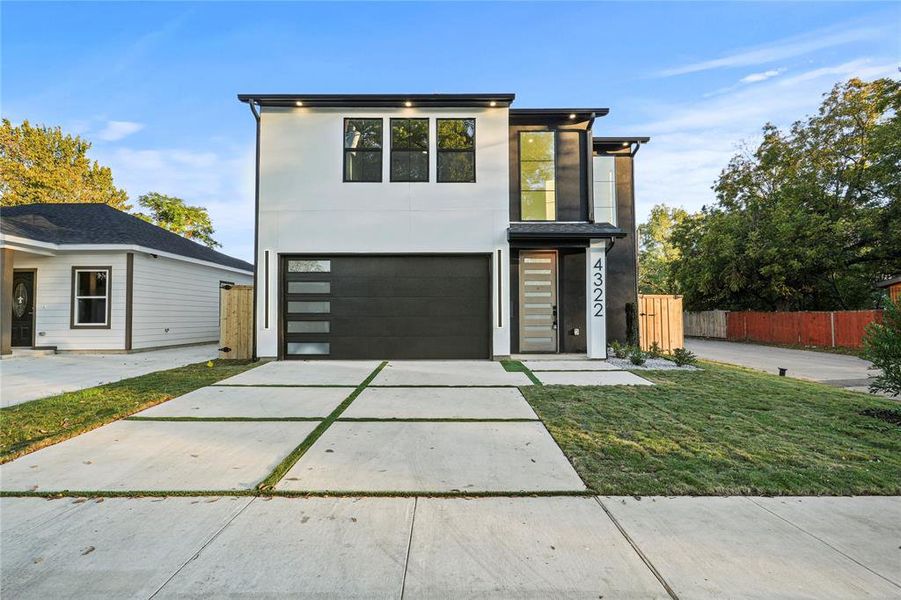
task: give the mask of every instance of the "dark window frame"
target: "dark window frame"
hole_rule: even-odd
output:
[[[518,132],[518,156],[517,185],[518,189],[520,221],[541,222],[557,222],[559,213],[557,200],[558,198],[558,170],[559,158],[558,129],[523,129]],[[537,219],[525,219],[522,213],[523,203],[523,191],[537,191],[535,190],[522,190],[522,166],[523,162],[522,153],[522,144],[523,136],[537,133],[549,133],[553,135],[554,145],[553,157],[554,169],[554,218],[541,220]],[[529,162],[547,162],[545,161],[526,161]]]
[[[70,313],[70,329],[111,329],[112,319],[112,266],[72,266],[72,279]],[[77,274],[84,271],[106,271],[106,324],[79,324],[76,319],[77,311]]]
[[[431,139],[429,117],[397,117],[389,119],[389,135],[390,143],[389,166],[389,181],[403,183],[430,183],[430,151]],[[420,149],[414,148],[396,148],[394,141],[394,125],[395,121],[426,121],[426,170],[424,179],[399,179],[395,178],[393,166],[395,151],[400,152],[408,152]]]
[[[441,183],[476,183],[477,179],[476,156],[476,142],[477,120],[475,117],[449,117],[445,118],[436,118],[436,182]],[[440,141],[440,123],[443,121],[473,121],[472,145],[472,149],[442,149]],[[440,160],[442,153],[449,154],[454,154],[458,153],[463,154],[468,153],[472,155],[472,161],[473,167],[472,174],[472,178],[468,180],[450,180],[441,178]]]
[[[380,183],[383,181],[384,162],[384,147],[385,143],[384,128],[384,118],[378,117],[344,117],[342,124],[342,174],[344,183]],[[347,148],[346,143],[347,121],[371,121],[378,121],[381,126],[381,132],[380,147],[377,149]],[[379,162],[378,179],[349,179],[347,169],[347,156],[348,152],[370,152],[379,154]]]

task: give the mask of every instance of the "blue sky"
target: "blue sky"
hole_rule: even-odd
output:
[[[709,186],[743,141],[753,143],[764,121],[786,125],[814,111],[824,91],[849,77],[897,76],[901,53],[901,3],[406,3],[26,3],[2,3],[2,116],[11,120],[58,125],[95,143],[90,156],[113,168],[114,180],[134,198],[148,191],[163,192],[209,208],[225,252],[244,258],[252,258],[254,124],[250,112],[234,98],[238,92],[358,93],[395,92],[515,92],[517,107],[610,106],[611,114],[595,123],[595,135],[651,135],[653,140],[637,157],[638,206],[641,217],[658,202],[695,209],[714,200]]]

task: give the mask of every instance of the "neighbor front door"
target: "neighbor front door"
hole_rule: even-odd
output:
[[[11,346],[32,346],[34,342],[34,271],[14,271],[13,282],[13,296],[10,304],[12,312]]]
[[[519,265],[519,343],[521,352],[557,352],[558,346],[557,259],[557,252],[545,251],[521,251]]]

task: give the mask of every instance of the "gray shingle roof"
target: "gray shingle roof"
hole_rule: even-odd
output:
[[[620,237],[625,236],[625,231],[608,223],[566,222],[515,222],[510,224],[508,235],[509,240],[542,238],[547,239],[557,238],[564,239],[582,239]]]
[[[68,203],[64,204],[40,204],[0,207],[0,230],[3,234],[22,237],[37,241],[61,245],[74,244],[100,244],[135,245],[244,270],[253,271],[253,266],[249,263],[216,251],[131,215],[104,204],[92,203]]]

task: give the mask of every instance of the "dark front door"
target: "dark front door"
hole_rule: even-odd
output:
[[[13,295],[11,303],[12,317],[11,346],[32,346],[34,338],[34,271],[14,271],[13,284]]]
[[[282,354],[284,358],[401,359],[490,358],[490,263],[487,255],[326,255],[284,257],[282,261]]]

